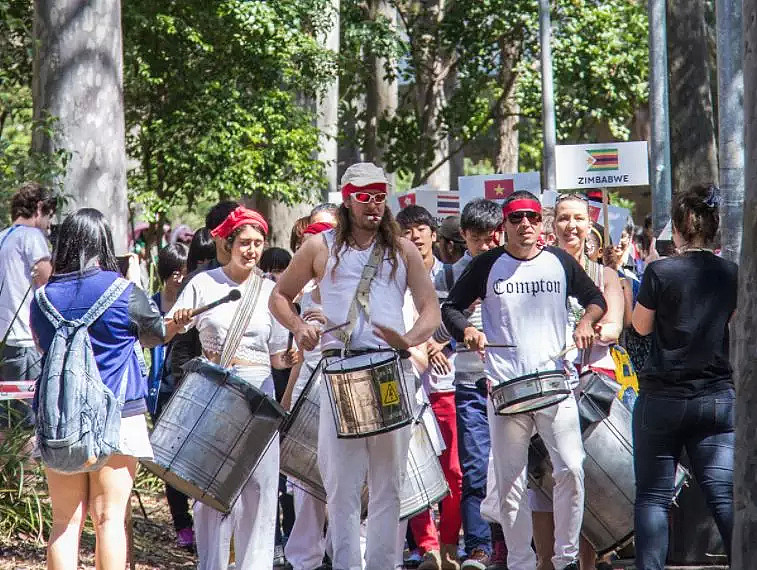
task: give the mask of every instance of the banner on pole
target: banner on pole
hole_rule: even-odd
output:
[[[612,205],[608,205],[609,232],[613,245],[618,245],[620,241],[621,235],[624,228],[629,223],[630,213],[628,209]],[[590,219],[594,222],[604,225],[602,211],[602,204],[599,202],[589,202],[589,211]]]
[[[631,142],[572,145],[558,145],[555,150],[556,166],[556,179],[557,189],[565,189],[632,186],[649,185],[647,141]]]
[[[489,199],[501,204],[506,198],[516,191],[525,190],[532,192],[538,197],[541,193],[540,176],[539,172],[528,172],[524,173],[508,173],[458,177],[458,183],[460,200],[459,207],[461,211],[467,203],[474,199],[481,198]]]

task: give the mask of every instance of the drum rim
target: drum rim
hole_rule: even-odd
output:
[[[547,396],[558,395],[563,396],[559,400],[541,405],[527,410],[522,410],[515,412],[504,412],[504,405],[497,407],[495,405],[495,415],[506,416],[535,412],[561,403],[571,396],[571,389],[561,389],[559,390],[551,390],[547,392],[542,392],[541,396]],[[528,397],[524,397],[507,403],[507,406],[515,405],[526,401],[533,400],[533,398]]]
[[[535,378],[544,378],[554,376],[568,377],[564,370],[550,370],[548,371],[539,371],[526,375],[520,376],[500,382],[492,387],[491,391],[493,392],[505,386],[518,382]]]
[[[398,355],[396,352],[389,350],[383,350],[369,353],[358,354],[339,359],[323,367],[323,374],[327,375],[338,374],[343,374],[353,372],[358,372],[377,368],[398,360]],[[368,356],[372,354],[392,354],[391,357],[379,362],[370,364],[362,365],[358,367],[347,369],[335,370],[329,371],[331,367],[353,358]]]
[[[344,434],[337,429],[336,433],[338,439],[360,439],[374,436],[375,435],[379,435],[405,427],[413,421],[412,413],[410,416],[398,422],[375,431],[367,432],[356,434],[352,433]]]

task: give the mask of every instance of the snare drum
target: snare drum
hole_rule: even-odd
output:
[[[396,352],[388,350],[372,352],[351,356],[329,363],[324,369],[323,375],[336,425],[337,438],[360,438],[387,432],[406,426],[413,420],[401,360]]]
[[[491,397],[495,413],[499,415],[511,415],[539,410],[560,403],[572,394],[566,374],[561,370],[554,370],[534,373],[503,382],[492,388]]]

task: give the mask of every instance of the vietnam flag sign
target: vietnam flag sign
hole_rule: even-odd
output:
[[[416,194],[413,192],[398,197],[400,209],[403,209],[408,206],[416,204]]]
[[[540,174],[536,172],[526,172],[524,173],[506,173],[470,176],[463,176],[458,178],[460,202],[459,206],[461,211],[467,203],[474,199],[486,198],[501,203],[514,192],[525,190],[532,192],[537,196],[541,194]]]
[[[484,183],[484,198],[492,200],[499,200],[504,199],[511,195],[514,191],[514,182],[512,178],[503,179],[485,180]]]

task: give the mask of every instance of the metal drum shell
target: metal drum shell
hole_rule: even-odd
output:
[[[398,355],[391,351],[377,351],[357,354],[336,360],[332,360],[323,368],[323,380],[326,384],[334,418],[338,438],[362,438],[389,432],[411,424],[412,416],[402,364]],[[387,397],[381,392],[383,385],[391,385],[396,392],[396,398],[392,398],[392,403],[383,402]]]
[[[229,512],[247,480],[272,441],[284,418],[285,412],[276,401],[232,372],[202,358],[195,358],[184,366],[186,373],[157,422],[150,438],[154,454],[154,460],[142,462],[146,468],[183,493],[221,512]]]
[[[280,453],[280,470],[286,475],[295,479],[303,484],[301,488],[320,500],[326,503],[326,493],[318,465],[318,439],[320,408],[320,397],[321,383],[313,381],[309,383],[300,395],[282,429]]]
[[[552,370],[533,373],[504,381],[491,388],[491,397],[494,410],[497,415],[512,415],[537,411],[561,402],[571,395],[571,391],[564,370]]]
[[[600,556],[618,549],[629,543],[633,536],[634,518],[635,484],[633,458],[631,411],[615,397],[608,415],[603,414],[605,419],[591,424],[582,434],[586,458],[584,463],[585,499],[582,533],[597,551]],[[538,436],[534,436],[529,451],[529,477],[534,491],[542,493],[551,498],[554,485],[551,463],[546,449]],[[687,470],[679,465],[676,475],[676,497],[690,477]],[[583,394],[579,397],[579,403],[596,408],[589,397]]]

